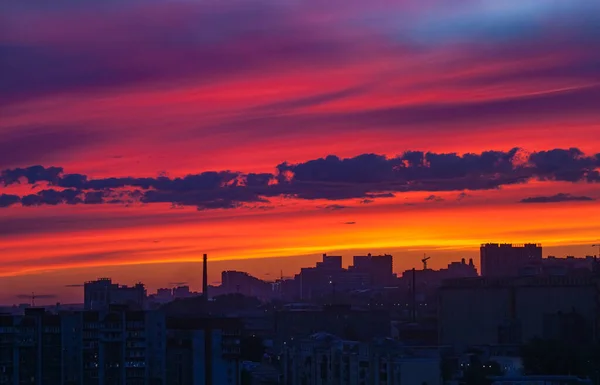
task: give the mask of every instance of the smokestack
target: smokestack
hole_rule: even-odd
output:
[[[416,300],[416,270],[414,267],[412,270],[412,294],[412,300],[411,319],[414,324],[416,321],[416,310],[417,312],[416,305],[417,307]]]
[[[208,300],[208,290],[207,285],[208,287],[207,280],[207,254],[203,254],[203,279],[202,294],[205,300]]]

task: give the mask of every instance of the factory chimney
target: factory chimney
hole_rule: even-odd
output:
[[[202,294],[205,300],[208,300],[208,291],[207,264],[207,254],[203,254],[203,279]]]

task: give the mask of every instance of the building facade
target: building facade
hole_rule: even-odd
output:
[[[532,265],[536,265],[540,263],[542,259],[542,246],[538,244],[525,244],[521,245],[505,244],[494,244],[490,243],[481,245],[480,250],[480,260],[481,276],[488,277],[503,277],[518,276],[522,270]]]
[[[328,333],[317,333],[306,339],[298,340],[286,346],[283,355],[283,361],[284,383],[290,385],[403,385],[407,384],[424,385],[438,385],[442,383],[439,355],[412,351],[399,343],[388,339],[378,339],[367,342],[359,342],[344,340]]]
[[[439,343],[445,345],[520,345],[536,337],[570,339],[598,339],[598,323],[600,312],[600,278],[591,274],[586,276],[542,276],[499,278],[481,278],[449,280],[440,288],[438,300],[438,311]],[[567,335],[575,330],[579,335]]]
[[[237,319],[209,318],[169,318],[167,322],[168,326],[167,347],[167,378],[166,385],[240,385],[241,381],[240,347],[242,323]]]
[[[373,287],[389,285],[394,281],[395,277],[393,273],[393,256],[389,255],[379,255],[375,256],[368,254],[365,256],[353,256],[353,265],[349,267],[349,271],[357,273],[363,273],[368,275],[369,279],[369,287]]]
[[[61,360],[62,352],[60,318],[55,315],[47,314],[39,309],[26,309],[25,315],[0,315],[0,384],[5,385],[29,384],[33,385],[60,384],[62,380]]]
[[[167,319],[161,311],[130,310],[125,306],[111,305],[107,311],[83,311],[52,314],[41,308],[28,308],[24,315],[0,315],[0,385],[218,385],[239,385],[240,322],[231,319],[215,320],[200,320],[172,318]]]

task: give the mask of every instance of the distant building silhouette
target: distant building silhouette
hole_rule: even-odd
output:
[[[265,300],[272,299],[275,295],[272,284],[257,278],[245,272],[231,270],[221,272],[221,285],[213,289],[213,293],[218,293],[219,295],[236,293],[259,298]]]
[[[175,299],[179,299],[188,298],[194,295],[190,290],[190,287],[186,285],[182,285],[184,286],[179,286],[175,287],[172,291],[172,297]]]
[[[363,341],[378,337],[385,337],[391,335],[391,327],[390,312],[382,310],[366,310],[354,309],[346,305],[329,305],[321,307],[303,304],[289,304],[282,310],[275,312],[275,346],[280,349],[289,340],[309,335],[318,331],[322,331],[338,335],[344,338]]]
[[[348,268],[352,272],[366,273],[369,277],[369,286],[387,285],[390,284],[394,278],[393,271],[393,257],[390,255],[383,255],[373,256],[369,254],[365,256],[353,256],[353,265]]]
[[[379,287],[396,284],[397,277],[393,273],[393,257],[389,255],[373,256],[369,254],[365,256],[354,256],[352,265],[347,269],[342,268],[342,257],[323,254],[322,261],[318,262],[315,267],[305,267],[294,277],[293,284],[282,284],[281,286],[295,292],[287,299],[314,300],[324,297],[335,297],[335,293]]]
[[[317,262],[316,267],[319,268],[323,269],[327,269],[335,271],[342,269],[342,256],[330,256],[326,254],[323,254],[321,262]]]
[[[540,262],[542,258],[542,246],[538,244],[527,244],[521,245],[488,243],[480,246],[480,259],[481,275],[487,277],[498,277],[517,276],[522,269]]]
[[[107,310],[110,304],[125,304],[142,309],[144,308],[147,294],[144,284],[138,283],[133,286],[120,285],[112,282],[111,278],[99,278],[99,280],[84,282],[84,308],[87,310]]]
[[[438,270],[430,269],[417,270],[415,271],[417,283],[419,290],[424,291],[431,289],[436,289],[441,285],[443,280],[450,279],[478,277],[478,275],[472,259],[470,259],[468,264],[464,258],[462,258],[461,262],[450,262],[447,267]],[[403,272],[401,277],[405,286],[410,283],[412,276],[412,269]]]

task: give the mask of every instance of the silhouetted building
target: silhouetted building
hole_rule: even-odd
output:
[[[481,275],[487,277],[503,277],[516,276],[520,275],[521,270],[527,267],[539,264],[542,259],[542,246],[538,244],[526,244],[522,245],[502,244],[490,244],[481,245],[480,250],[480,257]]]
[[[168,330],[167,339],[167,378],[166,385],[239,385],[241,381],[240,351],[241,325],[239,320],[227,318],[168,318],[167,323]]]
[[[342,280],[342,275],[348,271],[341,267],[341,256],[329,256],[323,253],[323,259],[315,267],[301,268],[301,272],[294,277],[294,288],[298,291],[298,295],[292,297],[304,300],[313,300],[325,296],[333,296],[336,290],[344,290],[340,285]]]
[[[365,256],[353,256],[353,265],[349,267],[349,271],[367,274],[369,277],[369,286],[383,286],[391,284],[395,277],[393,273],[393,257],[390,255],[383,255],[373,256],[369,254]]]
[[[322,261],[317,262],[316,267],[305,267],[291,280],[283,280],[276,282],[275,286],[278,297],[290,300],[313,301],[325,300],[335,302],[336,293],[345,293],[350,291],[384,287],[397,284],[397,278],[393,272],[393,257],[389,255],[373,256],[369,254],[365,256],[354,256],[354,264],[347,269],[342,267],[342,257],[323,254]]]
[[[448,264],[447,268],[443,268],[438,270],[431,269],[415,270],[416,285],[419,292],[426,292],[436,289],[442,284],[443,280],[452,279],[477,277],[478,275],[472,259],[467,263],[464,258],[459,262],[452,262]],[[413,273],[411,269],[403,272],[401,278],[403,287],[410,287]]]
[[[596,257],[591,256],[587,256],[583,258],[577,258],[573,256],[568,256],[564,258],[558,258],[554,256],[549,256],[546,258],[542,259],[538,265],[533,265],[529,272],[528,270],[522,271],[522,275],[529,273],[533,270],[533,273],[543,275],[567,275],[582,274],[584,275],[594,271],[594,268],[597,263]]]
[[[519,345],[528,341],[535,337],[554,338],[568,335],[565,328],[577,324],[579,336],[572,336],[568,338],[591,340],[598,337],[598,326],[596,322],[599,311],[600,285],[599,278],[591,275],[585,276],[573,276],[486,278],[461,279],[445,281],[439,292],[438,314],[440,344],[459,345]],[[569,320],[563,314],[574,314]]]
[[[129,311],[125,308],[112,306],[107,312],[87,311],[52,315],[39,308],[28,309],[24,316],[0,316],[0,324],[13,326],[0,328],[0,341],[2,341],[2,356],[0,366],[4,369],[0,375],[0,384],[65,385],[112,385],[116,384],[133,385],[164,385],[165,373],[165,322],[161,314],[155,312]]]
[[[223,271],[221,274],[221,285],[213,290],[220,295],[236,293],[252,297],[256,297],[265,300],[272,299],[275,294],[271,284],[253,276],[245,272],[235,271]]]
[[[133,286],[118,285],[109,278],[101,278],[97,280],[85,282],[84,287],[84,308],[87,310],[107,310],[110,304],[125,304],[133,308],[144,309],[147,294],[145,287],[141,282]]]
[[[179,299],[188,298],[194,295],[193,294],[190,290],[190,287],[186,285],[182,286],[175,287],[172,291],[173,300],[174,299]]]
[[[162,288],[158,289],[156,294],[153,299],[157,302],[161,303],[165,303],[169,302],[174,299],[173,298],[173,290],[168,288]]]
[[[323,254],[322,258],[323,257],[321,262],[317,262],[316,267],[318,268],[327,269],[331,270],[338,271],[342,269],[342,256],[328,256],[327,254]]]
[[[338,335],[348,339],[363,341],[378,337],[387,337],[391,335],[391,320],[389,312],[373,310],[356,310],[344,305],[333,305],[320,308],[310,307],[291,306],[286,309],[275,313],[275,321],[276,347],[280,348],[294,338],[300,338],[321,331]]]
[[[25,310],[25,315],[0,315],[0,384],[29,384],[33,385],[60,384],[62,380],[61,359],[62,350],[61,331],[61,324],[59,316],[46,313],[42,308],[31,308]]]
[[[165,373],[165,349],[166,345],[165,332],[165,319],[162,313],[155,311],[130,310],[125,306],[111,305],[107,311],[92,311],[76,313],[64,317],[73,317],[73,321],[79,326],[74,327],[75,333],[66,331],[66,336],[72,333],[76,335],[80,333],[81,339],[82,375],[84,384],[96,384],[100,385],[117,384],[140,384],[151,385],[164,383]]]
[[[440,357],[436,352],[415,351],[405,347],[397,341],[386,339],[379,339],[363,342],[345,340],[331,334],[320,332],[309,337],[293,341],[285,347],[282,359],[283,363],[284,383],[288,385],[301,385],[305,384],[318,385],[340,384],[357,385],[396,385],[409,384],[419,385],[423,384],[434,385],[442,384]]]

